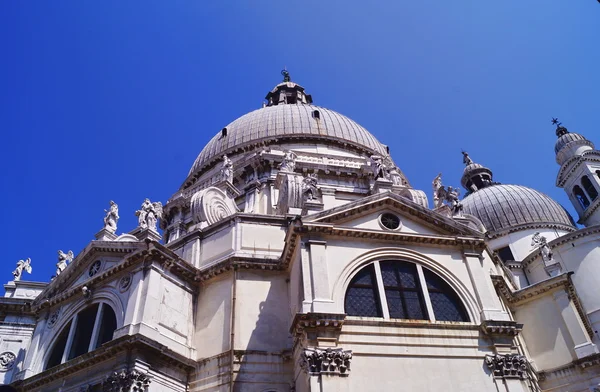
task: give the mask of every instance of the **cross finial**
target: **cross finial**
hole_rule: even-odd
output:
[[[281,72],[281,76],[282,74],[284,78],[283,81],[284,82],[290,82],[291,80],[289,72],[288,73],[287,68],[285,65],[284,68]]]
[[[561,122],[559,122],[558,118],[552,118],[552,124],[557,126],[557,127],[562,125]]]

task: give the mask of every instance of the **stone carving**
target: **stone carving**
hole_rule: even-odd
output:
[[[223,161],[220,173],[222,179],[231,183],[233,183],[233,164],[231,160],[226,155],[223,156]]]
[[[82,293],[83,297],[87,299],[91,298],[92,295],[92,291],[87,285],[82,287]]]
[[[211,225],[239,211],[234,201],[223,191],[215,187],[210,187],[193,195],[191,199],[191,207],[193,219],[197,223],[204,222],[208,225]]]
[[[134,370],[128,371],[123,370],[119,372],[114,372],[102,383],[102,392],[146,392],[150,384],[150,380],[147,375]]]
[[[294,172],[295,170],[297,156],[294,152],[287,150],[289,151],[285,151],[285,154],[283,159],[280,165],[279,166],[279,170],[289,172]]]
[[[56,272],[56,276],[58,276],[65,270],[69,263],[71,263],[74,257],[73,253],[70,249],[66,255],[62,250],[58,250],[58,262],[56,265],[57,269]]]
[[[441,196],[439,191],[442,187],[442,177],[441,179],[442,174],[440,173],[439,173],[432,182],[433,192],[434,208],[438,208],[442,206],[443,204],[443,200],[444,200]]]
[[[405,185],[402,177],[399,170],[396,166],[392,166],[389,171],[389,175],[391,182],[392,180],[393,185],[398,185],[400,186]]]
[[[350,364],[352,357],[352,351],[339,348],[328,348],[324,349],[316,348],[308,348],[303,350],[300,360],[300,366],[311,375],[328,374],[348,375],[350,371]]]
[[[157,231],[157,221],[162,218],[163,212],[162,202],[158,202],[152,203],[147,197],[142,204],[140,210],[135,211],[138,218],[138,227],[143,229],[147,229]]]
[[[492,372],[493,376],[497,378],[507,378],[526,379],[529,375],[529,364],[525,356],[517,354],[501,354],[489,355],[489,354],[485,356],[485,363]]]
[[[375,179],[381,178],[385,179],[389,179],[389,175],[388,168],[382,157],[378,155],[372,155],[370,158],[372,163],[373,169],[373,171]]]
[[[318,199],[318,195],[319,191],[317,187],[318,180],[318,176],[315,172],[303,178],[302,185],[302,201],[313,201]]]
[[[16,281],[20,281],[23,271],[25,271],[31,274],[32,270],[31,264],[31,260],[32,259],[28,258],[25,260],[19,260],[16,265],[16,269],[12,272],[14,279],[12,280]]]
[[[122,277],[121,278],[118,283],[118,287],[121,293],[127,291],[130,286],[132,282],[132,276],[133,275],[129,274]]]
[[[466,151],[462,151],[463,157],[463,163],[467,166],[474,163],[472,159],[471,159]]]
[[[111,200],[109,210],[104,210],[106,214],[104,218],[104,229],[109,232],[114,234],[117,229],[117,223],[119,218],[118,211],[118,206],[115,202]]]
[[[535,232],[532,238],[531,246],[536,247],[540,249],[543,261],[546,265],[555,263],[553,259],[553,254],[549,246],[548,246],[546,237],[541,235],[539,232]]]
[[[441,176],[441,172],[434,180],[432,184],[434,191],[434,207],[438,208],[442,206],[444,201],[448,204],[452,211],[453,215],[461,215],[463,207],[459,200],[460,191],[459,187],[455,188],[451,186],[446,187],[442,185]]]
[[[11,370],[14,364],[16,359],[16,355],[13,353],[8,351],[1,354],[0,355],[0,372],[5,372]]]
[[[60,309],[58,309],[50,315],[47,322],[47,326],[48,328],[52,328],[55,325],[59,318],[60,313]]]
[[[99,260],[96,260],[90,267],[88,271],[88,274],[91,278],[93,276],[100,271],[102,264],[103,263]]]

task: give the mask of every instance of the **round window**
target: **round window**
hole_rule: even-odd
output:
[[[400,218],[396,215],[389,213],[385,213],[380,216],[380,222],[383,227],[390,230],[396,230],[400,227],[401,223]]]
[[[96,273],[100,271],[101,267],[101,262],[100,260],[97,260],[90,266],[89,271],[89,276],[91,277],[95,275]]]

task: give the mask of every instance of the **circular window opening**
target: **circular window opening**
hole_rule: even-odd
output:
[[[383,227],[390,230],[396,230],[400,228],[401,223],[400,218],[396,215],[389,213],[385,213],[380,216],[380,222]]]
[[[101,261],[99,260],[97,260],[90,266],[89,271],[89,276],[91,277],[93,276],[100,271],[101,267]]]

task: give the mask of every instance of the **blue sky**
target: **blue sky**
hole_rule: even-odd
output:
[[[54,272],[57,249],[81,251],[102,226],[103,211],[113,199],[120,207],[119,233],[132,230],[136,225],[134,213],[145,197],[164,202],[177,190],[204,144],[227,123],[260,106],[266,92],[279,82],[282,66],[312,95],[315,102],[353,118],[391,148],[392,156],[415,188],[430,192],[432,179],[441,171],[447,185],[459,185],[462,171],[461,149],[467,150],[474,160],[493,169],[497,182],[526,185],[545,192],[574,212],[563,191],[554,186],[558,166],[554,160],[554,129],[549,120],[556,115],[570,129],[600,144],[598,109],[600,98],[600,4],[594,0],[417,1],[361,2],[347,1],[221,1],[114,1],[92,2],[66,0],[41,2],[0,2],[0,128],[4,136],[0,201],[3,209],[0,233],[4,242],[0,274],[0,281],[10,281],[16,260],[32,257],[33,274],[23,279],[46,282]]]

